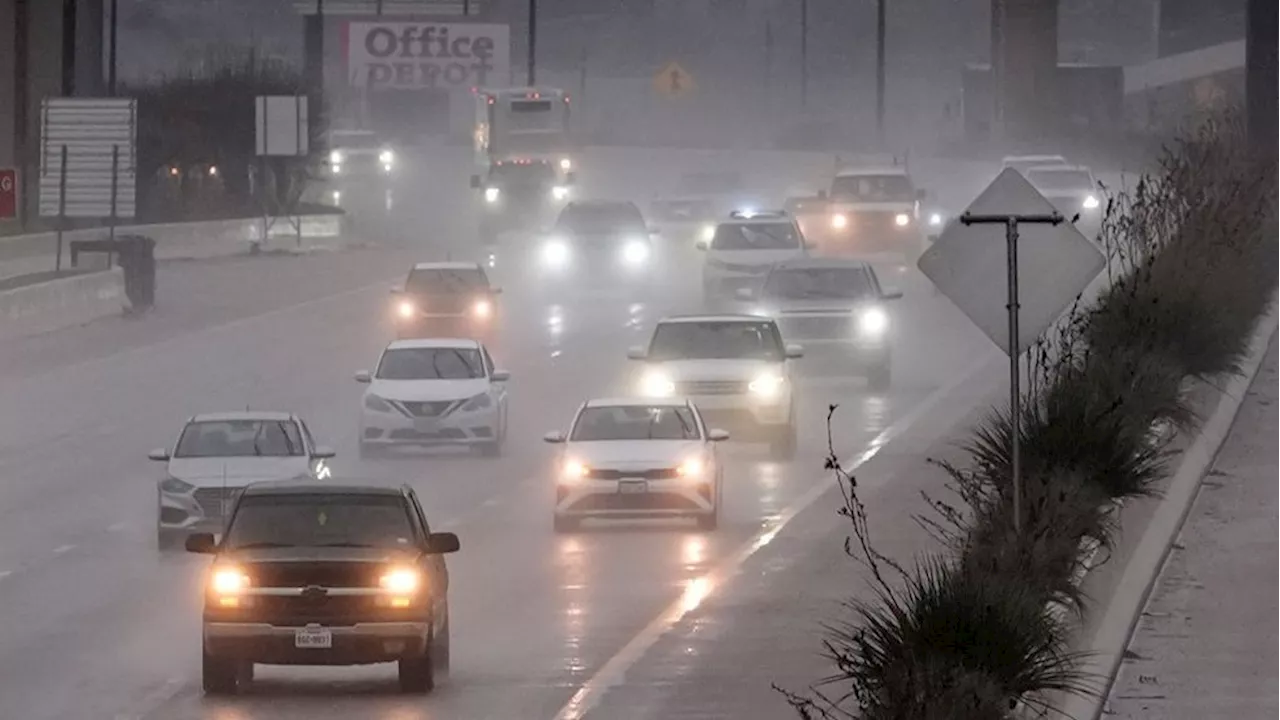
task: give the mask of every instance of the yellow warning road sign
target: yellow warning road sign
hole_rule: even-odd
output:
[[[660,93],[672,97],[687,94],[697,89],[693,77],[674,61],[670,61],[654,76],[653,83],[654,89]]]

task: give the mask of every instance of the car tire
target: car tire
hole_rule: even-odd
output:
[[[429,693],[435,688],[435,668],[432,653],[432,649],[430,645],[422,657],[405,658],[398,660],[398,678],[401,691],[406,693],[423,694]]]
[[[237,693],[243,673],[241,665],[234,660],[216,657],[209,654],[208,650],[202,646],[202,690],[207,695],[233,695]]]
[[[553,526],[556,533],[571,533],[579,530],[580,522],[578,518],[557,515],[554,518]]]
[[[794,458],[796,452],[797,440],[796,428],[793,421],[780,430],[770,441],[770,456],[777,461],[788,461]]]
[[[867,379],[869,388],[874,391],[879,392],[887,391],[891,386],[891,366],[887,363],[875,366],[870,369]]]

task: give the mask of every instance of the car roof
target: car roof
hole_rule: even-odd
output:
[[[323,493],[329,495],[357,495],[402,496],[405,491],[403,486],[354,484],[350,481],[334,483],[298,482],[286,480],[282,481],[267,481],[248,484],[244,489],[242,495],[247,496],[276,495],[299,495]]]
[[[836,177],[884,176],[909,176],[908,170],[902,166],[866,166],[868,167],[844,168],[836,172]]]
[[[790,270],[835,268],[840,269],[864,269],[874,272],[874,268],[867,262],[854,259],[804,256],[785,260],[774,263],[772,270],[786,269]]]
[[[638,209],[634,202],[627,200],[590,199],[592,200],[577,200],[571,201],[566,205],[566,209],[572,207],[603,208],[617,208],[622,207]]]
[[[413,338],[396,340],[387,345],[386,350],[399,349],[426,348],[457,348],[478,349],[481,345],[477,340],[464,338]]]
[[[294,413],[275,411],[262,411],[247,410],[240,411],[201,413],[191,417],[189,422],[207,422],[240,420],[245,421],[282,421],[294,419]]]
[[[413,266],[413,270],[455,269],[482,269],[481,263],[475,262],[448,261],[442,261],[438,262],[423,262],[417,263]]]
[[[679,397],[657,398],[633,397],[606,397],[604,398],[594,398],[584,402],[584,407],[613,407],[624,406],[659,407],[686,407],[691,405],[687,398]]]
[[[667,316],[659,320],[659,324],[674,323],[719,322],[756,322],[767,321],[772,322],[772,318],[745,314],[691,314],[687,315],[677,315]]]

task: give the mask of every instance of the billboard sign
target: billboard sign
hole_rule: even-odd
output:
[[[498,24],[356,21],[347,24],[344,42],[349,82],[352,86],[377,90],[466,89],[504,83],[509,74],[510,51],[509,26]]]

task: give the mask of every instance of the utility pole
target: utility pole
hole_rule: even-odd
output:
[[[536,46],[537,24],[537,0],[529,0],[528,15],[528,32],[527,87],[534,87],[536,83]]]
[[[877,34],[876,49],[876,114],[877,140],[882,150],[885,144],[885,97],[886,17],[886,0],[877,0],[877,21],[876,30]]]
[[[800,0],[800,53],[801,57],[800,78],[801,107],[807,107],[808,87],[808,0]]]
[[[118,0],[111,0],[110,7],[111,23],[109,27],[109,57],[108,80],[108,95],[114,97],[117,93],[117,86],[118,58],[117,52],[118,24]]]
[[[1266,154],[1274,161],[1276,154],[1277,130],[1277,3],[1273,0],[1248,0],[1246,22],[1246,119],[1249,138],[1252,145]]]
[[[990,55],[990,75],[991,113],[989,125],[989,141],[1000,142],[1004,137],[1005,94],[1006,77],[1005,66],[1005,43],[1006,19],[1005,0],[991,0]]]

